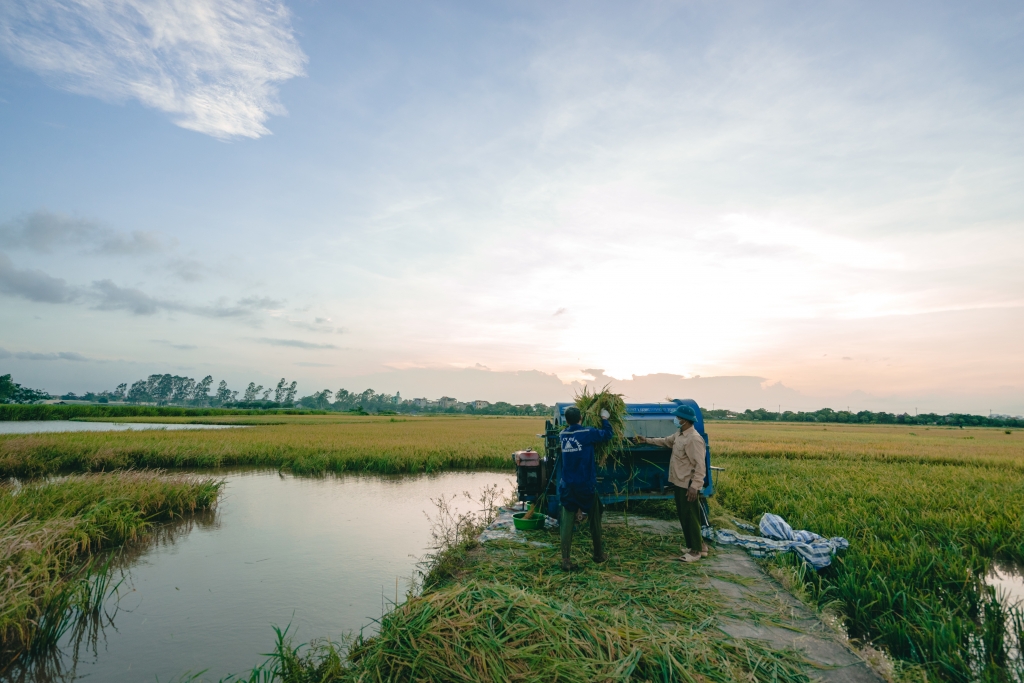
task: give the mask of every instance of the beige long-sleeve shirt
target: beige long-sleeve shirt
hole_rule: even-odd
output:
[[[692,426],[684,431],[675,433],[667,437],[661,438],[647,438],[646,443],[672,448],[669,470],[669,481],[674,485],[684,489],[691,488],[702,489],[706,473],[705,464],[705,441]]]

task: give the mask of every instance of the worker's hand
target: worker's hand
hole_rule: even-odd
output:
[[[690,487],[687,492],[687,501],[692,502],[697,501],[699,493],[697,489]]]
[[[647,441],[645,437],[638,434],[635,438],[636,443],[642,444],[647,442],[645,441]]]
[[[604,409],[600,410],[600,415],[602,419],[606,420],[610,418],[610,414],[608,410]]]

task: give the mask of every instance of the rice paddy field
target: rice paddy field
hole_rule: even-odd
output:
[[[1024,433],[1014,430],[915,426],[708,422],[714,464],[726,467],[712,505],[719,516],[755,522],[765,511],[781,515],[795,527],[849,539],[852,547],[821,573],[801,572],[809,594],[820,606],[830,606],[841,614],[852,637],[886,650],[912,680],[989,681],[1022,680],[1020,650],[1022,619],[982,581],[995,561],[1024,564]],[[511,469],[510,452],[539,444],[544,421],[533,418],[470,417],[276,416],[141,419],[137,421],[193,422],[248,425],[245,429],[197,432],[110,432],[0,436],[0,475],[22,477],[131,468],[206,468],[232,465],[255,465],[312,474],[343,471],[416,472],[452,469]],[[467,616],[507,602],[522,636],[535,629],[537,638],[549,639],[550,617],[565,605],[553,596],[525,600],[511,584],[498,589],[488,577],[467,577],[464,582],[430,590],[395,613],[396,638],[444,617],[471,630],[479,627]],[[551,551],[550,570],[539,555],[529,571],[554,572],[556,551]],[[391,656],[362,649],[360,657]],[[791,677],[784,661],[778,678]],[[669,517],[675,513],[664,507],[653,511]],[[604,641],[592,641],[594,653]],[[448,592],[430,598],[432,590]]]

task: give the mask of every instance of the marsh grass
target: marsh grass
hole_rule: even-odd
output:
[[[457,469],[511,469],[511,452],[536,445],[536,434],[543,430],[543,421],[536,418],[411,418],[392,421],[386,417],[320,421],[298,418],[294,424],[250,426],[244,429],[194,431],[80,432],[0,436],[0,476],[37,476],[61,472],[109,470],[131,468],[211,468],[242,465],[288,469],[297,474],[316,474],[328,472],[364,472],[387,473],[433,472]]]
[[[221,483],[211,479],[184,474],[166,475],[159,472],[118,472],[114,473],[78,475],[17,485],[11,482],[0,488],[0,569],[4,586],[0,594],[0,667],[26,651],[34,657],[53,645],[84,616],[95,614],[115,586],[110,583],[109,560],[100,565],[90,561],[90,553],[138,539],[157,522],[214,505]]]

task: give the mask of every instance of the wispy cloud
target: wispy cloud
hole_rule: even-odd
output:
[[[245,318],[260,311],[276,309],[284,304],[280,301],[267,297],[249,297],[230,303],[224,300],[205,305],[196,305],[152,296],[136,288],[122,287],[107,279],[94,282],[90,292],[96,300],[95,307],[100,310],[125,310],[137,315],[151,315],[160,311],[183,312],[210,318]]]
[[[39,270],[17,269],[6,254],[0,253],[0,292],[32,301],[47,303],[67,303],[77,298],[78,294],[77,290],[69,285],[62,279],[53,277]]]
[[[133,99],[171,115],[178,126],[220,138],[241,137],[257,138],[270,132],[264,124],[269,115],[285,113],[278,100],[276,84],[303,74],[306,58],[295,39],[290,23],[290,13],[281,1],[272,0],[110,0],[103,2],[77,2],[70,0],[8,0],[0,4],[0,47],[17,63],[52,78],[58,86],[75,93],[115,100]]]
[[[31,352],[11,352],[0,347],[0,359],[7,359],[11,358],[23,360],[43,361],[66,360],[80,362],[89,361],[89,358],[76,352],[53,352],[49,353]]]
[[[337,349],[338,347],[332,344],[325,344],[313,343],[300,340],[288,339],[264,338],[260,338],[256,340],[260,343],[277,346],[282,346],[306,349]]]
[[[199,348],[198,346],[189,344],[183,344],[173,343],[167,340],[157,339],[153,339],[152,342],[158,344],[164,345],[178,350],[194,350]]]
[[[22,248],[41,253],[48,253],[71,246],[85,246],[90,252],[107,255],[133,255],[164,250],[164,245],[156,233],[145,231],[117,232],[92,221],[43,210],[39,210],[0,225],[0,246],[15,249]]]

